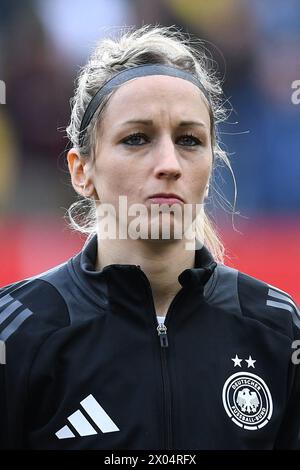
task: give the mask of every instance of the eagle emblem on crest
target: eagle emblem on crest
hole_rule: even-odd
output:
[[[238,372],[230,376],[226,381],[223,387],[222,396],[223,404],[226,412],[232,422],[246,430],[258,430],[265,426],[271,419],[273,412],[273,403],[270,391],[267,385],[258,375],[248,372]]]

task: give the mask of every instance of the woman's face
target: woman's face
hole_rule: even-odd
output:
[[[159,193],[173,193],[179,196],[185,204],[199,204],[203,202],[212,167],[212,154],[209,110],[201,92],[196,86],[186,80],[167,76],[147,76],[125,83],[112,95],[103,114],[98,133],[96,155],[92,171],[92,180],[99,199],[103,203],[112,205],[117,209],[119,205],[119,196],[126,196],[128,208],[133,204],[143,204],[150,211],[150,204],[162,202],[149,196]]]

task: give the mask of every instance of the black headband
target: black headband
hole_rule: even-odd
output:
[[[190,73],[169,65],[151,64],[147,64],[145,65],[139,66],[123,70],[115,75],[100,88],[91,100],[86,109],[81,122],[79,138],[79,145],[82,146],[83,144],[87,128],[100,104],[104,96],[108,95],[114,88],[132,79],[145,76],[158,75],[165,75],[180,78],[191,82],[201,90],[210,103],[208,93],[198,79]]]

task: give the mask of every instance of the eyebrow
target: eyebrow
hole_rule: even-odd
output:
[[[144,119],[136,119],[132,120],[129,120],[122,123],[121,126],[123,126],[129,124],[138,124],[149,125],[153,125],[153,121],[152,120]],[[195,125],[193,126],[206,127],[204,128],[208,127],[201,121],[195,121],[189,120],[191,121],[181,121],[179,124],[180,127]]]

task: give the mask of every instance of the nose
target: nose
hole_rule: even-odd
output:
[[[174,143],[170,137],[166,137],[160,139],[155,149],[155,168],[154,172],[156,177],[160,179],[166,178],[167,179],[179,179],[182,173],[182,169],[177,155],[176,148]]]

